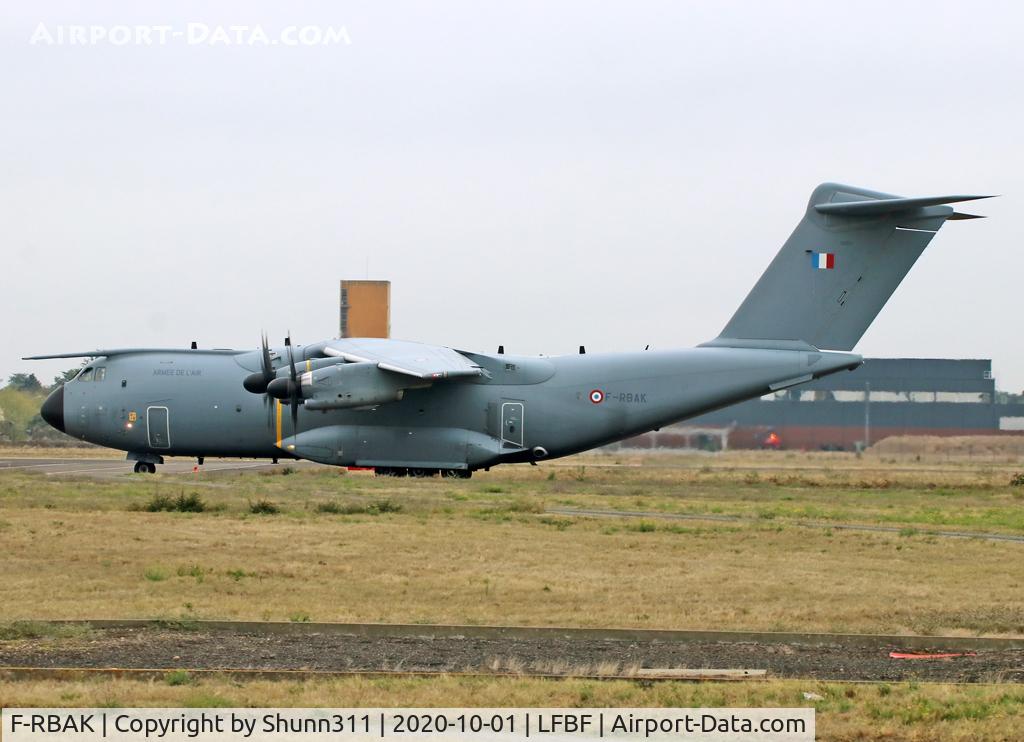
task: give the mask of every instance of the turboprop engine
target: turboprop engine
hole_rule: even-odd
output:
[[[360,363],[339,363],[303,373],[299,377],[299,391],[306,409],[313,410],[341,409],[376,405],[401,400],[405,390],[413,386],[410,379],[380,369],[375,362]],[[430,384],[417,384],[424,387]]]

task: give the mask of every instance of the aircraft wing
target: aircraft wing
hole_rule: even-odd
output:
[[[408,341],[374,338],[332,339],[323,346],[324,355],[343,358],[346,362],[372,362],[383,370],[426,380],[439,380],[449,378],[481,376],[486,372],[467,357],[448,347],[431,345]]]
[[[245,351],[226,349],[201,349],[163,348],[118,348],[114,349],[99,349],[87,351],[38,355],[23,357],[22,360],[36,360],[59,359],[101,357],[108,357],[122,355],[152,353],[174,353],[187,352],[196,354],[237,355]]]

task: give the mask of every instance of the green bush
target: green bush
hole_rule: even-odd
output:
[[[385,498],[368,504],[327,502],[317,504],[316,510],[322,513],[351,515],[361,514],[376,515],[386,513],[397,513],[402,511],[402,505]]]
[[[204,578],[204,570],[198,565],[194,564],[192,565],[184,566],[179,566],[176,571],[179,577],[191,577],[195,578],[197,582],[202,582]]]
[[[274,503],[266,499],[261,499],[254,502],[250,502],[249,507],[250,512],[254,514],[269,515],[277,514],[281,512],[279,507]]]
[[[141,508],[148,512],[190,512],[197,513],[207,511],[207,505],[197,493],[186,494],[182,493],[176,497],[160,494],[156,494]]]
[[[192,679],[188,671],[183,670],[169,671],[165,676],[165,682],[171,686],[177,686],[186,685],[192,682]]]

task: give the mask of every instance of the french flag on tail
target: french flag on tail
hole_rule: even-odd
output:
[[[835,268],[835,253],[827,253],[811,252],[812,267],[819,270],[830,270]]]

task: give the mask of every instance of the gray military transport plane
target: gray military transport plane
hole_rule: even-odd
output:
[[[831,183],[814,189],[802,220],[718,337],[691,349],[545,357],[493,355],[389,339],[335,339],[297,347],[268,348],[265,336],[260,350],[223,350],[130,348],[35,356],[30,359],[89,357],[92,363],[46,399],[40,413],[51,426],[83,440],[126,451],[137,472],[153,472],[165,456],[282,458],[307,459],[329,465],[372,467],[381,475],[469,477],[473,470],[511,462],[534,462],[584,451],[716,409],[858,366],[863,359],[850,351],[945,221],[972,218],[947,205],[984,196],[907,198]]]

